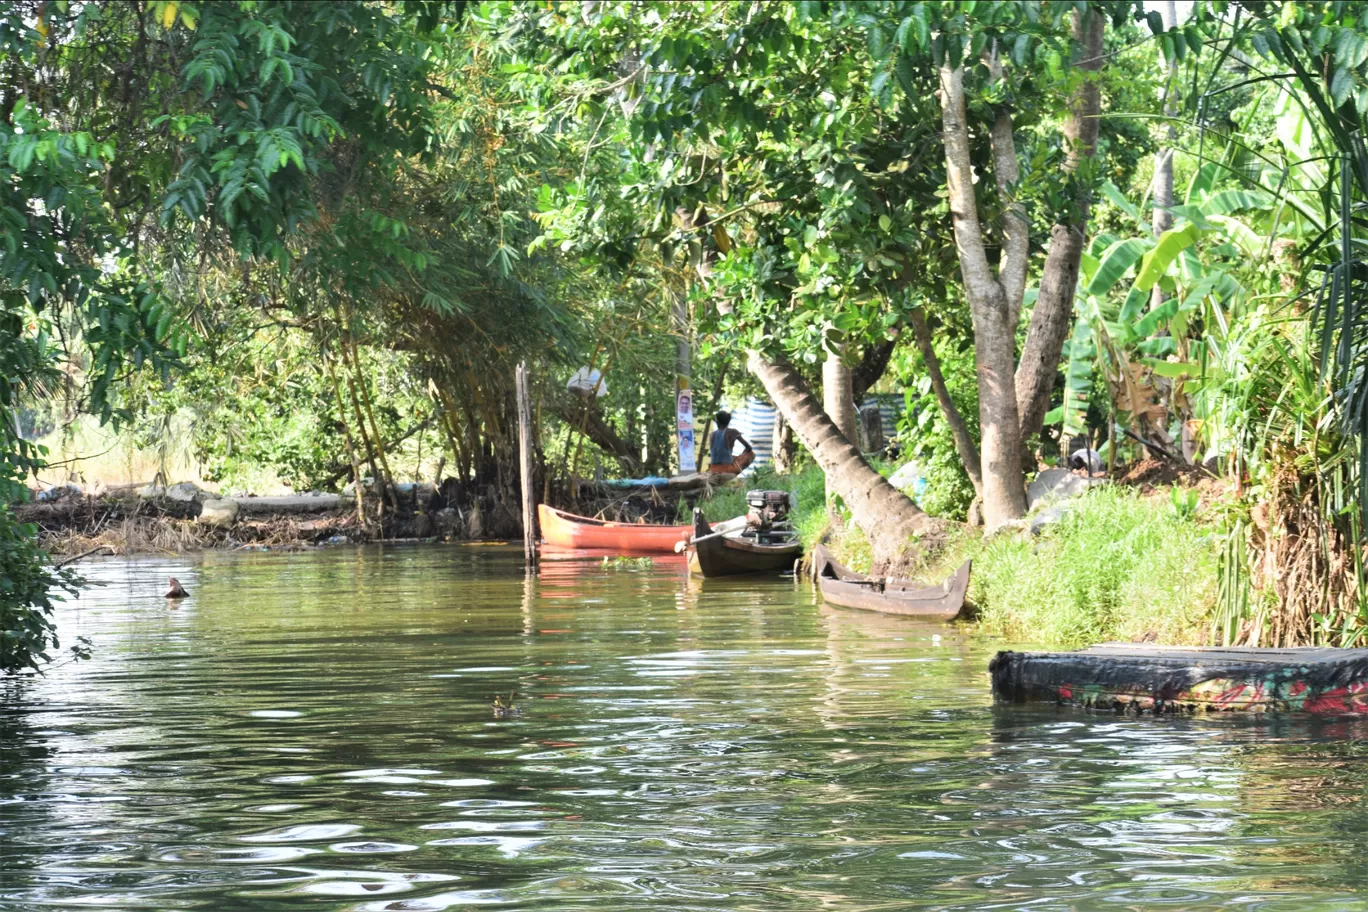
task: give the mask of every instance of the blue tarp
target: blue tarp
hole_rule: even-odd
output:
[[[666,486],[670,479],[660,476],[650,476],[636,479],[604,479],[601,484],[608,487],[623,488],[646,487],[646,486],[661,487]]]

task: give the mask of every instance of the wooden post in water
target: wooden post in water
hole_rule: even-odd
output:
[[[535,568],[538,563],[538,543],[536,523],[536,506],[534,498],[532,420],[528,370],[526,362],[517,365],[515,377],[518,423],[523,532],[525,564],[528,568]]]

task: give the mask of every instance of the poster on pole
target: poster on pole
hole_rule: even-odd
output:
[[[677,431],[679,466],[679,474],[688,474],[696,471],[697,461],[694,433],[693,406],[691,391],[687,386],[680,386],[677,398]]]

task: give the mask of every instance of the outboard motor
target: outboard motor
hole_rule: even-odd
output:
[[[754,536],[762,543],[771,543],[790,540],[795,534],[787,522],[792,503],[790,492],[780,490],[753,490],[746,493],[746,502],[748,506],[746,536]]]

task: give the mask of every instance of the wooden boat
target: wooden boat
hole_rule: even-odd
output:
[[[990,665],[995,700],[1006,704],[1039,702],[1141,713],[1187,713],[1229,711],[1262,712],[1298,712],[1335,715],[1368,714],[1368,649],[1295,648],[1277,649],[1156,647],[1144,644],[1109,643],[1074,653],[999,652]]]
[[[819,545],[813,555],[814,571],[818,586],[826,602],[842,607],[945,621],[953,620],[961,611],[966,596],[972,563],[967,560],[944,584],[932,585],[898,578],[874,579],[854,572],[835,561],[825,547]]]
[[[709,578],[755,573],[772,573],[791,569],[802,553],[802,545],[796,539],[766,544],[762,539],[744,537],[738,533],[707,537],[711,529],[696,509],[694,517],[693,537],[700,540],[690,544],[688,551],[690,572]]]
[[[602,550],[631,553],[675,553],[675,545],[689,537],[693,530],[691,525],[672,526],[610,522],[576,515],[541,504],[538,508],[542,536],[548,544],[565,548]]]

